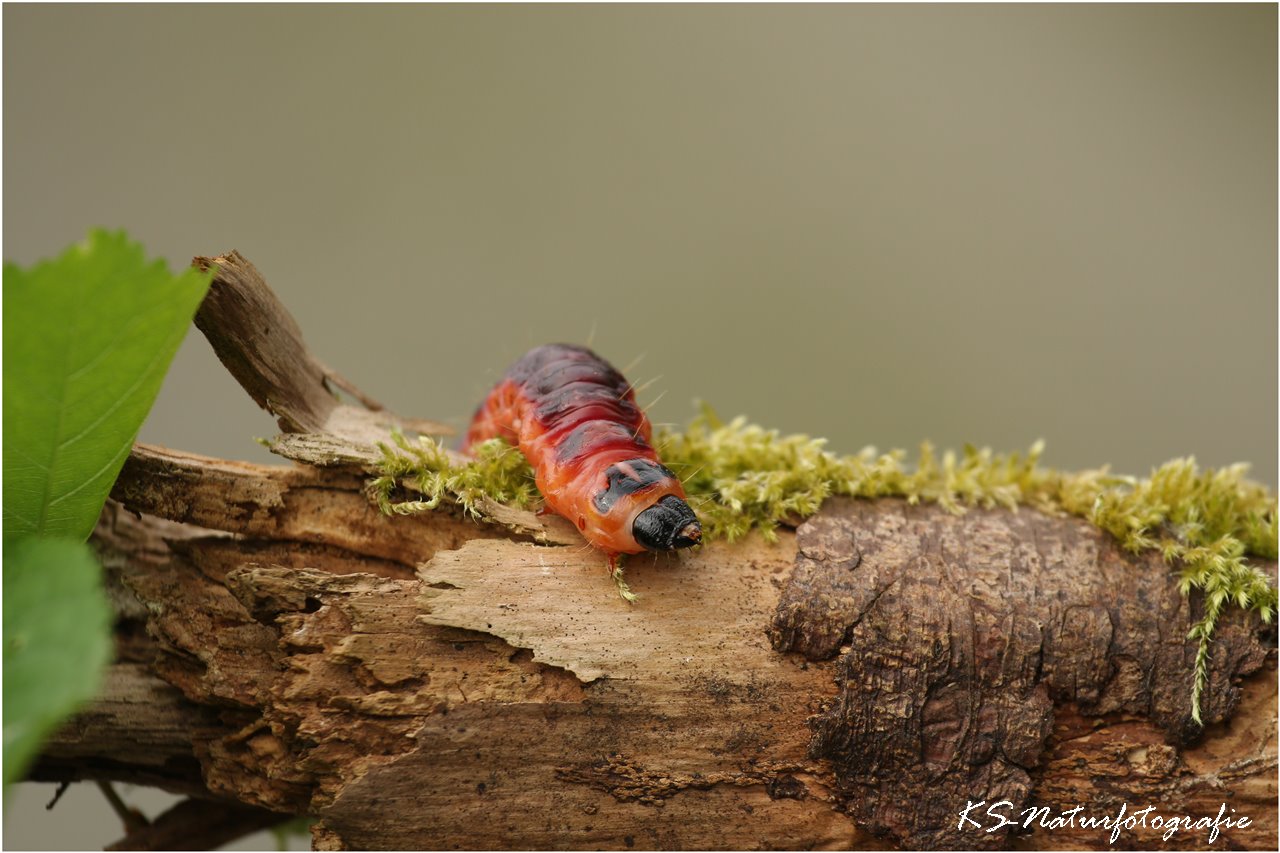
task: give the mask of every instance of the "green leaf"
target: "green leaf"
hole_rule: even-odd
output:
[[[5,536],[34,534],[86,539],[92,530],[103,503],[158,392],[165,373],[207,289],[211,275],[191,269],[174,277],[163,261],[148,262],[141,247],[121,233],[95,232],[59,257],[27,269],[5,264],[3,294],[4,323],[3,508]]]
[[[100,568],[87,544],[71,540],[27,538],[6,542],[3,567],[3,772],[5,785],[19,778],[37,752],[45,736],[80,703],[96,694],[102,670],[112,656],[112,611],[103,591]]]

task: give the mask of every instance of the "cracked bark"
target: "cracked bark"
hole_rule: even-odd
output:
[[[1250,828],[1226,831],[1230,846],[1273,850],[1276,842],[1275,637],[1246,614],[1234,613],[1218,629],[1203,735],[1190,724],[1188,702],[1194,647],[1184,640],[1200,602],[1183,599],[1159,559],[1122,554],[1102,533],[1075,519],[979,510],[960,517],[895,501],[835,501],[779,543],[711,543],[692,555],[635,559],[627,570],[638,604],[618,600],[601,559],[559,520],[491,505],[482,524],[447,510],[411,517],[382,517],[362,491],[374,439],[390,427],[430,428],[379,408],[309,354],[295,325],[250,264],[234,253],[215,261],[220,271],[197,323],[240,382],[287,430],[272,447],[297,465],[263,467],[139,445],[121,474],[94,537],[117,592],[119,656],[100,698],[55,736],[32,775],[39,779],[107,778],[155,784],[262,818],[262,812],[314,815],[317,848],[574,848],[1107,847],[1107,831],[1064,828],[1016,833],[956,829],[967,800],[1107,813],[1155,804],[1162,814],[1216,815],[1220,802],[1253,819]],[[1160,832],[1138,828],[1121,843],[1158,845]],[[1204,847],[1204,832],[1181,832],[1167,846]],[[333,384],[373,409],[336,402]]]

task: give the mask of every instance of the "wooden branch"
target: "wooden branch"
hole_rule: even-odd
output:
[[[1037,688],[992,690],[983,674],[956,667],[954,685],[1027,699],[964,712],[955,687],[943,688],[912,734],[911,688],[864,689],[868,679],[895,671],[882,661],[851,672],[852,661],[912,648],[911,637],[937,642],[928,630],[902,631],[864,643],[857,630],[891,624],[911,600],[909,592],[876,590],[894,568],[912,570],[893,587],[914,584],[921,563],[862,543],[858,566],[830,530],[848,528],[855,510],[859,530],[914,524],[917,543],[969,542],[947,566],[959,588],[1016,574],[990,543],[1029,523],[1065,578],[1094,567],[1137,580],[1117,586],[1106,613],[1141,621],[1128,595],[1161,585],[1164,567],[1120,555],[1098,531],[1073,520],[979,512],[962,518],[886,503],[836,505],[780,544],[713,545],[687,559],[641,561],[630,572],[642,600],[632,608],[616,598],[597,558],[572,548],[480,539],[437,553],[414,578],[353,571],[364,558],[381,568],[384,555],[322,549],[285,564],[286,547],[258,565],[251,544],[241,565],[228,571],[227,538],[209,533],[175,541],[172,527],[113,508],[99,528],[98,543],[137,543],[153,533],[174,543],[167,563],[114,558],[121,580],[148,609],[161,654],[155,669],[198,707],[219,710],[222,723],[193,734],[205,780],[213,791],[275,810],[320,815],[319,842],[340,847],[441,846],[446,838],[468,847],[625,847],[628,835],[642,847],[850,846],[875,843],[868,829],[938,845],[905,822],[930,809],[959,811],[949,778],[970,783],[972,800],[1001,796],[1052,806],[1174,803],[1182,812],[1215,814],[1221,801],[1254,818],[1254,830],[1230,836],[1241,847],[1265,847],[1274,837],[1274,669],[1239,694],[1229,682],[1262,663],[1267,651],[1250,620],[1236,617],[1223,626],[1214,667],[1219,716],[1243,697],[1240,726],[1219,725],[1197,746],[1178,745],[1150,716],[1165,674],[1133,682],[1122,666],[1091,701],[1084,668],[1045,663]],[[840,579],[865,577],[828,601],[864,597],[837,661],[774,651],[767,629],[796,623],[796,596],[820,569],[793,572],[797,552]],[[1101,844],[1098,832],[1054,833],[1020,838],[1020,845]],[[916,779],[898,817],[860,811]],[[1009,769],[1005,757],[1033,723],[1036,739],[1025,767]],[[841,731],[876,759],[868,767],[830,747]],[[1083,625],[1079,603],[1064,597],[1050,626]],[[919,739],[925,751],[890,753],[903,733]],[[1050,533],[1064,524],[1076,548],[1058,550]],[[1190,660],[1167,670],[1168,681],[1188,684]],[[970,624],[958,633],[982,650],[984,633]],[[1123,662],[1147,654],[1111,638]],[[1011,650],[990,673],[1003,685]],[[892,766],[900,779],[863,782]],[[965,757],[942,765],[935,756],[948,750]],[[1003,788],[1020,768],[1023,791]],[[995,619],[986,637],[1003,634]]]
[[[145,664],[118,663],[110,670],[98,698],[46,744],[39,762],[29,774],[36,781],[76,781],[90,779],[107,779],[152,786],[187,795],[209,795],[200,776],[200,765],[190,748],[198,731],[219,725],[215,711],[185,701],[178,690],[156,677]]]
[[[317,848],[525,848],[1108,847],[1109,830],[1072,826],[986,833],[958,820],[969,801],[1010,801],[1009,817],[1028,805],[1113,817],[1120,808],[1213,818],[1222,803],[1252,823],[1225,831],[1228,846],[1274,850],[1276,840],[1275,633],[1239,611],[1223,619],[1215,641],[1203,734],[1188,719],[1194,646],[1185,639],[1201,603],[1183,598],[1158,557],[1127,555],[1086,522],[1031,512],[973,511],[960,517],[898,501],[835,501],[780,542],[711,543],[683,557],[643,557],[627,565],[637,605],[619,600],[601,558],[577,538],[525,513],[483,526],[449,510],[392,519],[378,513],[363,490],[375,438],[342,432],[306,402],[292,404],[277,451],[308,464],[288,468],[234,463],[140,446],[123,470],[94,538],[118,586],[126,623],[144,619],[148,635],[128,646],[151,665],[117,664],[102,698],[56,737],[36,772],[43,778],[138,778],[275,813],[315,815]],[[316,371],[233,351],[259,346],[232,293],[201,327],[228,348],[245,384],[272,401],[306,397],[291,386],[315,381]],[[1207,833],[1188,829],[1163,842],[1160,829],[1138,826],[1122,835],[1126,846],[1207,847]]]
[[[275,826],[288,818],[276,813],[236,803],[196,799],[187,799],[173,806],[147,825],[129,831],[125,837],[105,848],[109,850],[212,850],[246,835]]]
[[[215,258],[195,257],[192,265],[202,270],[215,269],[210,289],[196,316],[195,323],[206,336],[220,360],[260,406],[276,416],[283,431],[329,433],[368,443],[385,438],[390,428],[441,435],[452,434],[451,428],[431,421],[403,418],[386,411],[384,407],[314,357],[303,341],[300,328],[251,263],[234,251]],[[365,408],[342,404],[335,393],[338,388],[359,400]]]

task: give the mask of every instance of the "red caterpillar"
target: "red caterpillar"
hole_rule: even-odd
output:
[[[651,424],[636,403],[632,387],[616,369],[588,349],[574,345],[554,344],[534,348],[514,364],[477,410],[465,439],[464,453],[477,443],[498,436],[517,446],[536,471],[536,484],[550,509],[572,521],[590,543],[606,553],[613,565],[618,555],[689,547],[701,540],[702,530],[678,479],[660,463],[651,445]]]

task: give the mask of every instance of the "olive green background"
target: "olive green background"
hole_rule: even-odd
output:
[[[1269,6],[112,7],[6,5],[4,15],[4,258],[27,263],[56,252],[95,225],[122,227],[175,264],[236,247],[262,269],[322,358],[395,410],[461,425],[508,364],[538,342],[587,341],[641,381],[655,421],[684,423],[698,398],[771,427],[826,436],[835,450],[973,442],[1011,451],[1045,437],[1048,463],[1072,469],[1104,464],[1135,474],[1187,453],[1212,466],[1248,460],[1261,481],[1277,483],[1276,10]],[[142,439],[225,457],[267,459],[251,439],[274,428],[228,377],[197,333],[182,348]],[[42,813],[31,801],[6,812],[5,846],[98,846],[116,831]]]

